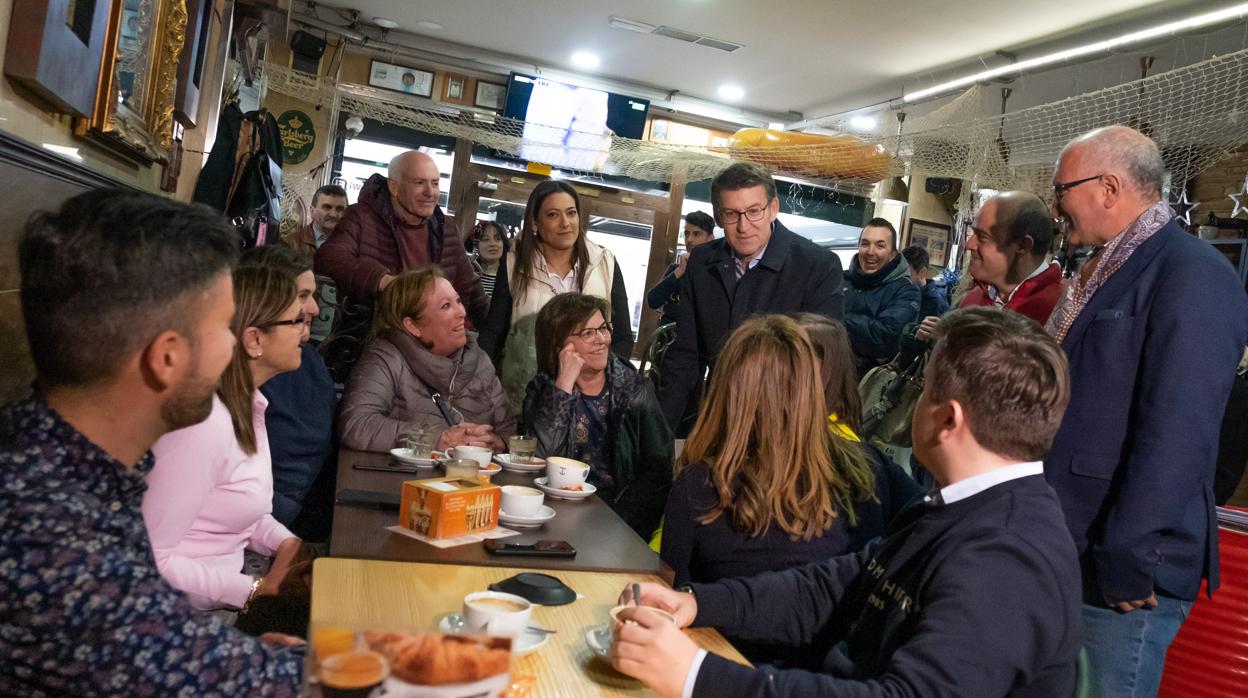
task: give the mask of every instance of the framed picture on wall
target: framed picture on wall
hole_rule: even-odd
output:
[[[106,2],[67,2],[63,0],[32,0],[21,3],[13,9],[9,23],[3,70],[7,76],[25,87],[56,111],[82,118],[90,118],[95,112],[98,83],[106,45],[110,44],[109,22],[113,4]]]
[[[469,95],[468,91],[469,83],[469,78],[465,76],[451,73],[444,73],[444,83],[442,95],[442,101],[450,103],[465,105],[469,104]]]
[[[372,86],[423,97],[432,97],[432,90],[434,73],[410,67],[373,60],[371,63],[368,84]]]
[[[908,231],[907,237],[908,245],[917,245],[928,251],[931,268],[945,267],[947,263],[952,226],[913,219],[909,219],[907,223]]]
[[[479,107],[497,110],[502,110],[504,104],[506,92],[506,86],[501,84],[492,83],[478,80],[476,84],[474,106]]]

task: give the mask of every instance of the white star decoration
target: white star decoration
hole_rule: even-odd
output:
[[[1188,198],[1186,187],[1180,189],[1181,195],[1177,198],[1170,201],[1171,205],[1175,210],[1177,217],[1184,222],[1185,227],[1189,227],[1192,225],[1191,216],[1192,212],[1201,205],[1199,202],[1193,203]]]
[[[1237,218],[1241,211],[1248,212],[1248,183],[1248,177],[1246,177],[1240,191],[1234,194],[1227,195],[1235,204],[1233,211],[1230,217]]]

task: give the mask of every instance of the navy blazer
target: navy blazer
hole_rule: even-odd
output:
[[[1175,219],[1138,247],[1125,264],[1098,289],[1072,325],[1062,344],[1070,363],[1072,399],[1045,463],[1046,477],[1061,499],[1070,531],[1080,551],[1085,581],[1085,601],[1097,603],[1147,598],[1155,590],[1180,599],[1195,600],[1202,577],[1209,579],[1209,594],[1218,586],[1217,534],[1212,487],[1220,427],[1236,366],[1248,338],[1248,297],[1228,261],[1212,247],[1183,231]]]
[[[684,434],[682,419],[692,401],[696,401],[703,378],[730,332],[749,316],[758,313],[814,312],[838,320],[843,319],[842,266],[836,254],[790,231],[777,221],[765,251],[756,266],[736,281],[733,252],[725,237],[698,246],[691,252],[682,281],[677,316],[676,340],[666,353],[660,375],[660,398],[668,423],[679,437]]]

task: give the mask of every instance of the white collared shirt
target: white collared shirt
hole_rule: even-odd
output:
[[[579,266],[579,262],[575,263],[566,275],[561,276],[556,273],[549,270],[544,255],[538,252],[535,259],[538,270],[546,275],[552,288],[558,293],[580,292],[576,284],[576,273]]]
[[[1037,268],[1007,294],[1003,298],[995,286],[987,285],[986,294],[988,298],[992,301],[997,308],[1004,308],[1010,301],[1017,290],[1026,282],[1044,273],[1053,262],[1045,260],[1041,262]]]
[[[1039,461],[1033,461],[1002,466],[948,485],[940,489],[937,494],[939,501],[946,505],[965,499],[1000,484],[1016,479],[1024,477],[1043,474],[1043,463]],[[932,501],[933,497],[929,495],[927,501]]]

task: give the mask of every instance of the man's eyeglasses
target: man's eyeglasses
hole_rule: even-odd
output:
[[[753,206],[743,211],[738,211],[730,209],[721,209],[719,212],[721,220],[724,225],[733,225],[739,222],[740,218],[744,217],[748,222],[760,222],[768,212],[768,206]]]
[[[597,333],[606,339],[610,339],[613,332],[613,325],[609,322],[595,328],[587,328],[579,332],[572,333],[583,341],[592,341]]]
[[[301,326],[307,324],[311,324],[312,318],[308,315],[301,314],[300,316],[294,319],[274,321],[261,325],[260,328],[264,329],[277,326]]]
[[[1056,202],[1060,202],[1064,194],[1069,190],[1081,184],[1101,179],[1105,174],[1098,174],[1098,175],[1069,182],[1063,183],[1054,183],[1053,188]]]

